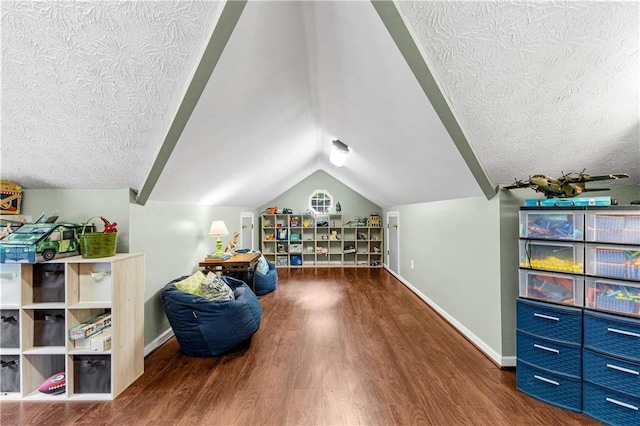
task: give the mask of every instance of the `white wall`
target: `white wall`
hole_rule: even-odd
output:
[[[400,278],[414,288],[422,297],[488,354],[498,362],[502,351],[500,252],[500,230],[499,197],[487,201],[483,196],[456,200],[391,207],[388,211],[398,211],[400,216],[399,224],[400,242]],[[411,270],[411,260],[415,262]]]
[[[284,208],[290,208],[296,213],[301,213],[308,208],[308,198],[314,190],[319,189],[327,190],[334,198],[334,203],[340,202],[342,208],[341,212],[346,220],[350,220],[355,218],[355,216],[367,216],[373,213],[380,214],[381,208],[356,192],[324,171],[320,170],[312,174],[300,182],[260,209],[260,213],[268,206],[277,206],[279,209]],[[330,212],[335,213],[335,207]]]
[[[194,273],[198,268],[198,264],[206,255],[215,252],[215,238],[207,236],[212,220],[224,220],[230,233],[240,230],[240,213],[246,209],[235,207],[218,207],[150,201],[143,206],[131,203],[130,214],[130,225],[131,229],[130,244],[131,252],[140,252],[146,254],[145,319],[145,341],[146,345],[167,331],[170,327],[165,315],[160,296],[161,291],[165,284],[176,278]],[[222,237],[224,247],[231,237]]]
[[[117,252],[129,252],[129,189],[76,189],[72,190],[66,189],[24,189],[23,193],[21,213],[25,216],[31,216],[27,219],[34,221],[44,212],[48,215],[52,215],[57,212],[59,217],[58,222],[85,222],[92,218],[91,222],[95,223],[98,230],[102,230],[103,222],[97,217],[103,216],[112,223],[116,221],[118,230],[117,243]]]

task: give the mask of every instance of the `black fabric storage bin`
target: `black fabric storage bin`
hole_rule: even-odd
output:
[[[20,379],[19,356],[10,355],[12,356],[0,356],[0,392],[20,392]]]
[[[33,272],[33,303],[60,302],[65,302],[65,277],[64,272],[65,268],[65,264],[35,264]]]
[[[19,310],[0,310],[0,348],[19,348],[20,344],[19,333]]]
[[[83,355],[81,356],[74,356],[74,393],[111,393],[111,358],[107,355]]]
[[[66,332],[64,313],[64,310],[43,310],[43,311],[34,311],[34,324],[33,345],[34,347],[45,346],[65,346]]]

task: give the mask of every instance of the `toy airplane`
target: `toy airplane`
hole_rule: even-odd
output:
[[[580,173],[571,173],[566,175],[563,173],[562,177],[556,178],[544,175],[534,175],[529,177],[528,181],[520,180],[511,185],[503,187],[505,189],[530,188],[537,192],[541,192],[548,198],[565,198],[578,196],[584,192],[601,191],[609,190],[606,188],[595,188],[589,189],[584,187],[586,182],[615,179],[627,178],[630,176],[624,173],[618,174],[601,175],[593,176],[585,174],[584,171]]]

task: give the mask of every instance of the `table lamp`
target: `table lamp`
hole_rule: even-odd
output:
[[[224,254],[222,248],[222,243],[221,236],[226,236],[230,234],[223,220],[214,220],[211,225],[208,235],[217,237],[216,242],[216,251],[214,254],[215,257],[223,257]]]

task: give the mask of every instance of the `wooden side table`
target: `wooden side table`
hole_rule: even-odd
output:
[[[253,271],[251,283],[249,284],[252,290],[255,294],[255,268],[262,253],[256,252],[258,253],[240,253],[234,254],[231,258],[224,260],[211,257],[207,257],[199,263],[199,266],[204,268],[206,272],[211,271],[215,272],[220,271],[224,274],[228,274],[234,272],[238,272],[242,273],[244,278],[243,281],[248,282],[248,273]]]

